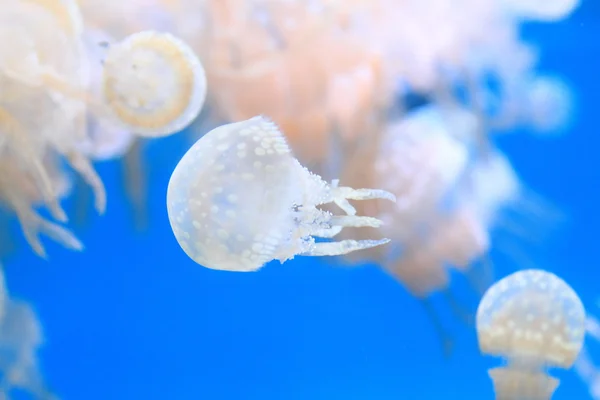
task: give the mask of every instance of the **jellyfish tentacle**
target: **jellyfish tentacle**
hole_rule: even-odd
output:
[[[336,236],[343,230],[343,226],[332,226],[331,228],[313,229],[311,230],[311,234],[318,237],[323,238],[332,238]]]
[[[438,314],[435,310],[428,298],[421,298],[420,302],[434,327],[434,329],[437,335],[441,345],[443,354],[445,358],[449,358],[452,354],[454,347],[454,340],[451,335],[446,329],[443,325]]]
[[[470,311],[462,304],[458,300],[450,288],[448,287],[442,291],[442,292],[450,307],[452,313],[464,323],[468,326],[474,326],[474,313]]]
[[[354,215],[350,216],[331,216],[331,224],[335,226],[348,227],[372,227],[377,228],[383,225],[383,221],[377,218],[365,216],[357,216]]]
[[[104,214],[106,207],[106,191],[102,180],[96,171],[89,159],[79,152],[74,151],[67,154],[67,159],[69,163],[82,177],[90,186],[94,193],[95,203],[95,208],[99,214]]]
[[[385,199],[394,202],[396,201],[396,197],[391,193],[385,190],[380,189],[376,189],[364,188],[356,189],[349,187],[336,186],[338,187],[332,187],[332,196],[335,202],[341,199],[350,200],[362,200],[381,199]]]
[[[302,253],[305,256],[334,256],[346,254],[350,252],[367,249],[383,245],[389,243],[390,239],[372,240],[354,240],[349,239],[335,242],[314,243],[309,251]]]
[[[55,241],[70,249],[79,251],[83,250],[83,244],[68,230],[59,225],[46,220],[30,209],[20,208],[17,212],[17,216],[22,227],[25,238],[28,243],[36,254],[43,258],[47,258],[46,251],[39,238],[39,234],[43,234]]]

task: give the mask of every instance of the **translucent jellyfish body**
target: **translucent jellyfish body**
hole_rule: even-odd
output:
[[[559,78],[548,76],[537,76],[528,83],[528,88],[527,98],[530,114],[530,122],[533,127],[543,133],[556,131],[560,132],[567,128],[571,122],[574,106],[574,94],[568,84]]]
[[[493,381],[497,399],[527,399],[542,400],[551,398],[559,383],[557,379],[546,374],[546,368],[553,367],[567,369],[572,366],[582,348],[585,330],[585,310],[578,296],[569,285],[553,274],[540,270],[525,270],[513,274],[499,281],[487,291],[478,308],[476,321],[479,346],[482,353],[502,357],[508,361],[506,366],[492,369],[488,372]]]
[[[261,115],[245,121],[224,125],[212,130],[194,144],[177,165],[170,180],[167,193],[167,204],[170,223],[177,240],[188,256],[201,265],[213,269],[237,271],[255,271],[271,260],[287,261],[297,255],[321,256],[338,255],[385,244],[389,240],[350,240],[316,243],[314,237],[332,238],[345,227],[380,226],[381,221],[374,218],[359,216],[348,200],[361,200],[377,198],[395,200],[394,196],[382,190],[349,188],[327,183],[304,167],[294,158],[283,134],[273,122]],[[316,207],[329,203],[336,203],[347,215],[337,216]]]
[[[581,0],[502,0],[502,5],[511,13],[522,18],[549,22],[558,21],[567,17],[579,6]]]
[[[311,169],[321,173],[317,168],[327,166],[329,157],[334,149],[330,142],[333,138],[343,140],[344,145],[351,145],[355,139],[375,132],[392,93],[392,87],[383,66],[381,53],[373,48],[372,43],[364,39],[367,35],[342,26],[339,13],[351,12],[357,6],[346,3],[318,1],[314,2],[298,1],[211,1],[206,1],[208,29],[199,35],[204,42],[198,44],[211,84],[220,89],[210,92],[212,111],[225,121],[244,120],[260,113],[266,113],[285,131],[289,144],[302,162],[310,164]]]
[[[43,333],[38,319],[34,311],[29,304],[17,300],[9,299],[6,305],[6,313],[0,324],[0,370],[3,374],[0,383],[0,399],[13,398],[11,392],[17,390],[26,391],[33,398],[41,400],[57,400],[56,396],[50,392],[46,385],[38,364],[37,352],[43,343]]]
[[[380,149],[375,162],[378,186],[394,193],[398,200],[396,204],[381,206],[383,218],[386,222],[385,233],[394,240],[403,243],[413,242],[419,229],[437,215],[449,193],[453,190],[464,173],[469,161],[468,147],[456,136],[472,129],[470,122],[474,115],[462,111],[446,113],[437,106],[428,106],[411,113],[404,119],[389,126],[383,134],[380,144]]]
[[[104,100],[120,124],[140,135],[152,137],[163,136],[177,132],[187,126],[198,114],[203,106],[206,94],[206,79],[204,70],[198,58],[188,46],[179,39],[169,34],[152,31],[145,31],[128,36],[119,43],[110,46],[104,64],[102,89]]]
[[[43,195],[36,181],[31,173],[19,167],[19,160],[7,154],[2,156],[0,163],[0,203],[10,208],[16,215],[21,225],[25,238],[35,253],[42,257],[46,257],[46,252],[38,235],[44,234],[64,246],[74,250],[80,250],[84,247],[79,240],[68,230],[59,225],[44,218],[37,213],[34,208],[44,202]],[[51,188],[58,198],[66,196],[70,191],[71,187],[70,182],[59,165],[56,159],[47,155],[44,161],[43,168],[47,173]],[[64,213],[61,207],[54,212]]]

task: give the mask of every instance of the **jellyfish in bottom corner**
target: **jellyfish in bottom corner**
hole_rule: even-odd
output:
[[[7,288],[2,264],[0,264],[0,400],[6,400],[16,398],[22,398],[17,392],[27,393],[29,398],[39,400],[57,400],[57,398],[49,389],[40,370],[37,353],[44,340],[41,324],[33,308],[26,302],[12,298]]]
[[[490,369],[489,374],[493,382],[497,400],[525,399],[542,400],[550,400],[559,384],[559,380],[546,372],[548,368],[571,369],[581,350],[584,338],[585,311],[582,303],[575,291],[566,283],[554,274],[540,270],[523,270],[508,276],[498,282],[487,291],[479,305],[476,318],[477,332],[480,350],[483,354],[501,357],[507,361],[505,366]]]
[[[293,155],[282,132],[269,118],[258,116],[244,121],[223,125],[210,131],[193,145],[178,163],[170,179],[167,192],[167,210],[172,229],[179,244],[188,256],[199,264],[211,269],[235,271],[255,271],[272,260],[286,261],[297,255],[318,256],[333,256],[386,244],[390,240],[346,240],[326,242],[316,242],[315,238],[333,238],[345,227],[380,227],[381,221],[375,218],[356,215],[356,210],[348,201],[379,198],[395,201],[395,197],[386,191],[374,189],[356,189],[340,186],[336,180],[329,184],[301,165]],[[318,207],[330,203],[335,203],[347,215],[335,215]]]

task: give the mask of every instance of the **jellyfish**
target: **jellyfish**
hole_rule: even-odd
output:
[[[115,43],[111,36],[99,31],[89,31],[86,38],[87,52],[91,61],[92,73],[88,97],[89,113],[87,120],[88,137],[80,146],[89,158],[99,160],[123,157],[125,189],[135,215],[136,226],[141,227],[145,222],[145,210],[146,180],[143,159],[144,144],[139,139],[169,136],[185,128],[197,117],[203,106],[206,93],[206,79],[202,65],[188,45],[173,35],[152,31],[143,31],[131,35]],[[86,219],[87,196],[81,185],[78,185],[76,211],[80,224]]]
[[[488,290],[481,301],[477,311],[476,324],[480,350],[483,354],[501,357],[506,360],[508,365],[490,369],[489,374],[493,382],[497,400],[522,399],[549,400],[560,383],[558,379],[547,374],[547,369],[554,367],[565,369],[571,368],[582,348],[585,331],[585,311],[582,303],[575,291],[566,283],[554,274],[541,270],[524,270],[515,273],[499,281]]]
[[[528,93],[526,93],[529,107],[529,117],[531,125],[537,130],[542,133],[551,132],[562,132],[568,127],[571,121],[573,111],[574,95],[571,88],[562,80],[556,77],[548,76],[537,76],[528,83]]]
[[[499,3],[510,13],[520,18],[549,22],[553,22],[561,20],[567,17],[579,6],[581,0],[503,0]]]
[[[198,140],[181,159],[170,178],[167,193],[167,210],[172,230],[180,246],[191,259],[207,268],[234,271],[256,271],[269,261],[276,259],[283,263],[297,255],[314,256],[334,256],[387,244],[389,239],[371,240],[348,240],[325,242],[316,242],[315,238],[333,238],[345,227],[380,227],[381,221],[375,218],[357,215],[349,200],[384,199],[395,201],[395,197],[386,191],[375,189],[356,189],[340,186],[337,180],[330,184],[304,167],[294,157],[281,130],[268,117],[258,116],[244,121],[222,125],[214,129]],[[346,215],[334,215],[317,207],[333,202],[344,211]]]
[[[269,115],[283,130],[296,156],[307,166],[322,175],[336,149],[331,140],[340,139],[344,145],[352,144],[361,137],[370,136],[379,126],[379,121],[384,117],[393,89],[382,63],[382,53],[373,49],[369,41],[346,26],[342,27],[340,13],[356,8],[355,4],[320,1],[308,3],[300,1],[283,2],[273,1],[218,1],[210,0],[206,2],[208,23],[206,31],[197,35],[206,42],[199,46],[211,84],[219,90],[210,91],[212,118],[228,122],[244,120],[263,112]]]
[[[25,238],[35,253],[42,257],[46,258],[46,252],[39,238],[41,233],[51,238],[66,247],[75,250],[83,250],[83,245],[69,230],[39,215],[34,208],[44,202],[43,196],[33,175],[28,171],[20,167],[17,159],[11,154],[4,154],[0,160],[0,203],[15,213],[21,225]],[[43,160],[43,169],[48,173],[48,177],[52,190],[58,198],[65,197],[70,193],[71,187],[70,181],[61,168],[57,159],[50,154],[46,154]]]
[[[57,398],[46,385],[40,370],[36,353],[43,342],[43,335],[40,323],[34,311],[30,305],[22,301],[8,298],[6,305],[5,315],[0,323],[0,370],[2,374],[0,381],[0,394],[5,396],[16,389],[24,390],[30,394],[36,399],[43,400],[56,400]]]
[[[104,60],[103,79],[103,99],[115,116],[117,121],[140,136],[155,137],[168,135],[183,129],[195,119],[203,106],[206,94],[206,80],[204,70],[200,62],[188,45],[171,34],[152,31],[143,31],[126,37],[122,42],[111,45]]]
[[[472,130],[472,114],[464,110],[449,111],[439,106],[431,105],[414,111],[398,122],[389,125],[384,133],[375,166],[380,186],[394,193],[399,201],[395,204],[386,206],[383,210],[387,218],[394,221],[394,225],[386,224],[387,234],[401,242],[409,242],[427,221],[438,213],[448,195],[457,185],[469,164],[469,149],[459,135]]]

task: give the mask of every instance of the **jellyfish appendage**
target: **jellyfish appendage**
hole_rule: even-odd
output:
[[[512,400],[517,399],[540,400],[550,400],[552,396],[559,384],[559,380],[544,373],[539,371],[523,371],[506,367],[498,367],[489,370],[488,373],[493,382],[494,390],[496,394],[495,400]]]

